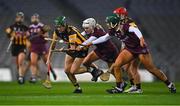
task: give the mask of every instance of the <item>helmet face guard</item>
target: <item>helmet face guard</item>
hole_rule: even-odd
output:
[[[114,14],[111,15],[106,17],[106,20],[105,20],[108,27],[110,29],[114,28],[119,25],[120,21],[120,19],[118,15]]]

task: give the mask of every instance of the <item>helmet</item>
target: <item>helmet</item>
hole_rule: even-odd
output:
[[[106,20],[107,25],[111,28],[114,28],[118,25],[120,21],[120,17],[116,14],[112,14],[112,15],[107,16],[105,22]]]
[[[38,13],[34,13],[32,16],[39,18],[39,14]]]
[[[40,19],[39,18],[39,14],[35,13],[31,16],[31,21],[32,23],[37,25],[39,23]]]
[[[66,17],[64,16],[61,16],[57,17],[54,21],[56,26],[66,26],[67,25],[66,21]]]
[[[127,16],[128,14],[127,9],[123,7],[120,7],[116,9],[112,12],[119,15],[121,15],[122,14]]]
[[[87,18],[87,19],[83,21],[82,27],[84,28],[85,27],[93,27],[93,29],[96,25],[96,20],[93,18]]]
[[[16,23],[22,23],[24,20],[24,13],[22,12],[17,12],[16,15],[16,20],[15,18]]]
[[[20,17],[24,18],[24,13],[22,12],[18,12],[17,11],[16,16],[22,16]]]

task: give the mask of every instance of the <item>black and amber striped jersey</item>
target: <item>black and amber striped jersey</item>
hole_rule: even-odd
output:
[[[16,23],[12,25],[6,29],[6,32],[9,38],[12,37],[13,37],[13,44],[16,45],[26,45],[27,36],[26,32],[28,31],[28,27],[26,26],[27,25],[21,24]]]
[[[78,29],[73,26],[67,26],[66,30],[64,32],[60,32],[57,30],[55,30],[53,36],[54,36],[58,37],[66,42],[78,44],[82,44],[86,39],[79,31]]]

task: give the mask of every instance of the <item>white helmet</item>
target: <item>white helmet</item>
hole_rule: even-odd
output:
[[[93,18],[87,18],[87,19],[83,21],[82,27],[84,28],[85,27],[90,27],[94,28],[96,25],[96,20]]]

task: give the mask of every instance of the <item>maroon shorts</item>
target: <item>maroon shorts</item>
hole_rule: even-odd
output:
[[[119,53],[117,49],[113,49],[109,50],[105,49],[101,50],[99,49],[95,49],[94,51],[99,58],[106,62],[111,63],[115,62],[116,59]]]
[[[31,47],[31,52],[38,53],[36,54],[42,55],[48,53],[48,49],[47,44],[32,44]]]
[[[140,54],[148,54],[149,53],[149,49],[146,47],[139,47],[141,46],[135,48],[131,48],[125,47],[124,49],[128,50],[130,52],[136,57]]]

